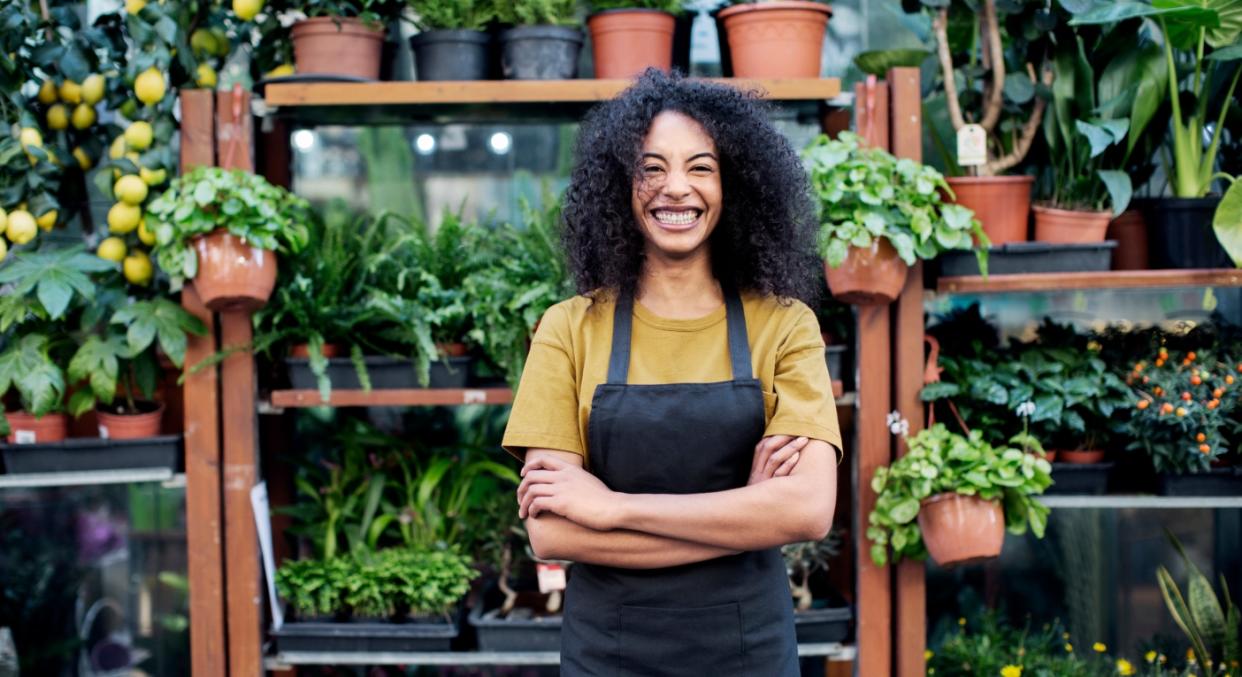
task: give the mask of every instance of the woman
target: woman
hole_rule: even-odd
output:
[[[517,501],[538,557],[575,561],[565,600],[561,661],[563,675],[780,675],[798,675],[791,597],[779,545],[823,538],[831,527],[836,487],[834,452],[841,442],[815,313],[797,299],[813,299],[818,285],[810,252],[815,223],[806,179],[796,153],[768,121],[762,103],[729,87],[648,71],[632,88],[594,110],[583,123],[564,207],[566,249],[580,295],[549,309],[536,332],[503,443],[525,461]]]

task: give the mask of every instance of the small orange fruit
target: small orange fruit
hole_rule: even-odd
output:
[[[1235,379],[1232,375],[1226,375],[1225,379],[1225,383],[1231,385],[1233,384]]]
[[[1137,402],[1137,407],[1139,410],[1143,410],[1147,409],[1150,405],[1150,401],[1145,399]]]
[[[1143,376],[1142,379],[1142,383],[1146,384],[1150,381],[1149,377],[1145,376]]]
[[[1176,416],[1181,417],[1187,416],[1188,411],[1183,407],[1178,407],[1175,412]]]
[[[1158,396],[1162,396],[1164,391],[1162,387],[1158,386],[1154,388],[1154,393]]]
[[[1210,446],[1206,444],[1201,444],[1199,447],[1199,451],[1203,454],[1209,454],[1211,450]]]
[[[1144,362],[1140,362],[1135,364],[1134,369],[1135,373],[1142,372],[1144,368]],[[1239,371],[1242,372],[1242,365],[1239,365]]]
[[[1214,399],[1208,402],[1205,406],[1210,410],[1215,410],[1219,405],[1219,400]]]
[[[1212,393],[1214,398],[1218,399],[1223,396],[1224,392],[1224,388],[1217,388]]]
[[[1205,434],[1201,432],[1196,435],[1196,441],[1203,443],[1206,439],[1206,435]]]
[[[1181,399],[1184,401],[1189,401],[1193,398],[1192,397],[1191,393],[1187,392],[1183,392],[1181,395]]]
[[[1165,402],[1161,407],[1161,411],[1167,413],[1172,412],[1174,409],[1173,404]]]
[[[1189,361],[1194,361],[1197,357],[1196,353],[1192,351],[1188,353],[1187,352],[1186,359]]]
[[[1192,385],[1201,385],[1203,379],[1197,375],[1193,375],[1190,381]]]

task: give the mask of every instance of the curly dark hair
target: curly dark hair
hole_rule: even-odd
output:
[[[741,290],[814,304],[820,296],[820,265],[813,251],[818,220],[807,177],[797,152],[768,119],[769,106],[754,94],[719,84],[649,69],[629,89],[589,111],[581,126],[575,152],[576,160],[563,204],[563,240],[571,272],[581,295],[601,290],[634,292],[644,257],[644,236],[636,224],[631,204],[633,182],[640,174],[640,147],[656,115],[673,110],[697,121],[715,141],[720,160],[723,203],[720,221],[711,237],[711,257],[715,278]]]

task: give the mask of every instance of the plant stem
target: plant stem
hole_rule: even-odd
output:
[[[132,413],[138,413],[136,405],[133,396],[133,389],[136,382],[136,371],[132,359],[128,364],[128,377],[124,384],[123,390],[125,394],[128,411]]]

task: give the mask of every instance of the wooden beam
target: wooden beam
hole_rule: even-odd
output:
[[[450,388],[374,389],[370,391],[337,389],[331,391],[328,405],[341,407],[360,406],[449,406],[467,404],[507,404],[513,401],[513,391],[507,387],[470,389]],[[325,404],[317,390],[281,390],[271,392],[272,406],[286,408],[321,406]]]
[[[891,567],[877,567],[870,558],[870,544],[865,534],[868,517],[878,498],[869,485],[877,468],[890,462],[891,439],[884,420],[891,407],[890,366],[890,310],[888,306],[867,306],[858,308],[857,345],[859,405],[857,415],[857,474],[854,480],[856,513],[854,517],[854,535],[857,575],[857,612],[858,674],[865,676],[891,675],[892,628],[891,599]]]
[[[856,131],[869,146],[889,149],[888,98],[888,89],[882,81],[863,81],[855,84],[854,118]]]
[[[218,165],[227,169],[241,169],[254,172],[253,147],[253,120],[250,110],[251,94],[236,86],[233,91],[216,93],[216,132]]]
[[[1091,289],[1164,288],[1195,287],[1242,287],[1242,269],[1176,269],[1172,270],[1130,270],[1087,272],[1035,273],[1006,275],[943,277],[938,280],[937,289],[939,293],[993,293],[1051,291],[1067,291]]]
[[[187,89],[180,92],[181,112],[180,141],[180,169],[183,174],[196,166],[215,166],[215,138],[214,121],[215,113],[213,92],[205,89]]]

